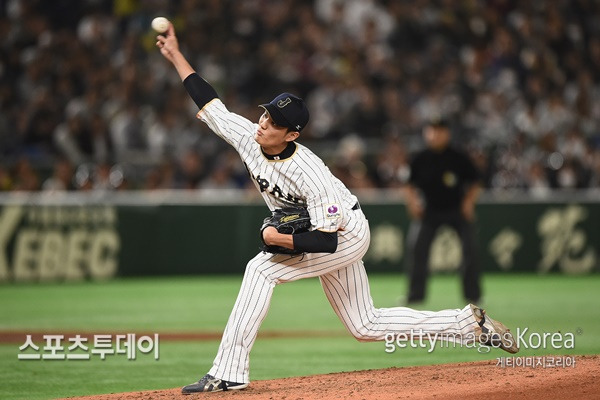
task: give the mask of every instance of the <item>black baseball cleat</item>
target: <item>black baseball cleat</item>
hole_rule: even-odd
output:
[[[246,383],[239,383],[231,382],[219,379],[212,376],[212,375],[207,374],[197,382],[186,386],[182,388],[182,394],[190,394],[202,392],[214,392],[232,390],[240,390],[245,388],[250,384]]]
[[[475,329],[475,334],[477,341],[484,345],[502,349],[513,354],[517,353],[519,349],[517,341],[505,325],[489,317],[482,308],[476,306],[471,304],[471,308],[474,317],[478,325]]]

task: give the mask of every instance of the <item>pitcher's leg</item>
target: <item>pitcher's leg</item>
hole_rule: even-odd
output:
[[[311,253],[295,256],[260,253],[248,263],[239,294],[225,329],[218,353],[209,374],[217,378],[232,382],[244,383],[249,381],[249,355],[261,324],[266,316],[270,303],[274,286],[281,283],[318,276],[329,273],[361,259],[367,250],[370,238],[368,224],[361,211],[354,211],[345,231],[339,233],[337,251],[333,253]]]
[[[267,314],[276,280],[269,276],[269,270],[278,264],[272,262],[273,255],[261,253],[248,263],[238,296],[226,326],[218,352],[209,374],[224,380],[241,383],[249,382],[249,354],[256,338],[260,326]]]
[[[368,247],[369,237],[368,225],[365,220],[359,220],[353,230],[340,235],[338,249],[334,254],[322,253],[311,253],[298,256],[276,255],[265,253],[260,253],[248,263],[239,294],[225,329],[218,353],[209,374],[221,379],[233,382],[244,383],[249,381],[249,356],[261,324],[267,314],[271,299],[274,286],[278,284],[295,280],[314,277],[342,268],[347,264],[360,259],[365,253]]]
[[[368,279],[362,261],[358,261],[346,268],[323,275],[320,278],[325,293],[335,312],[351,334],[360,341],[373,341],[384,340],[386,335],[393,334],[415,335],[419,333],[426,334],[447,334],[451,340],[453,334],[460,340],[462,334],[467,339],[467,335],[473,333],[476,323],[470,306],[460,309],[451,309],[434,312],[430,311],[419,311],[404,307],[384,308],[375,308],[370,294]]]

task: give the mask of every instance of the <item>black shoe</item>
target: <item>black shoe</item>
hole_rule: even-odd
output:
[[[189,394],[203,392],[214,392],[232,390],[240,390],[245,388],[250,384],[246,383],[236,383],[218,379],[208,374],[207,373],[204,377],[197,382],[186,386],[182,388],[182,394]]]

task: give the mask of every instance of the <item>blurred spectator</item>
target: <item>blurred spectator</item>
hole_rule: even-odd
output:
[[[185,155],[181,161],[179,162],[175,177],[175,182],[176,188],[187,189],[197,189],[205,175],[204,160],[200,154],[190,149]]]
[[[148,161],[146,157],[149,146],[148,145],[147,130],[149,121],[143,117],[140,105],[130,101],[125,108],[117,113],[112,120],[110,126],[111,139],[114,144],[115,152],[115,158],[117,162],[126,162],[141,163]]]
[[[227,167],[222,165],[218,165],[209,173],[206,179],[202,181],[198,187],[201,189],[234,189],[238,187],[235,182],[231,176],[231,171]]]
[[[382,138],[382,129],[385,122],[384,118],[385,116],[375,90],[367,85],[362,85],[356,89],[358,100],[349,111],[349,115],[345,119],[345,124],[347,124],[347,131],[357,133],[362,137],[369,137]]]
[[[369,169],[364,160],[364,142],[356,135],[347,135],[341,142],[333,159],[332,167],[334,175],[340,179],[345,185],[357,188],[373,188],[375,186],[369,174]]]
[[[78,190],[85,191],[91,191],[93,188],[94,168],[94,164],[82,164],[77,167],[74,176],[74,180],[75,186]]]
[[[590,187],[595,188],[600,188],[600,148],[598,148],[593,152],[588,155],[589,159],[589,163],[591,171],[590,181],[589,182]]]
[[[109,191],[114,189],[122,182],[115,182],[113,176],[111,176],[113,172],[110,164],[106,163],[102,163],[96,166],[94,173],[92,186],[94,191]],[[119,177],[119,179],[123,177]]]
[[[545,170],[542,164],[538,161],[531,164],[530,168],[527,175],[527,180],[526,184],[529,193],[536,197],[542,198],[550,195],[551,187],[547,177]]]
[[[70,162],[76,165],[88,162],[106,162],[109,160],[111,147],[106,126],[102,117],[97,113],[92,114],[89,118],[81,111],[76,114],[69,117],[65,123],[58,125],[54,132],[54,140],[59,151],[68,158]]]
[[[408,156],[404,147],[397,136],[390,136],[384,143],[383,149],[380,153],[377,159],[376,172],[377,182],[379,187],[390,188],[396,188],[404,186],[408,182],[408,178],[410,173],[410,166],[408,160]]]
[[[55,162],[52,175],[43,182],[42,186],[42,190],[51,193],[73,190],[75,188],[73,184],[73,166],[69,160],[65,159],[59,159]]]
[[[145,182],[143,188],[147,190],[167,189],[175,187],[175,166],[173,160],[164,160],[161,164],[151,169],[147,174],[145,178]]]
[[[31,163],[27,158],[20,158],[17,162],[14,168],[14,182],[11,188],[16,191],[36,191],[40,189],[40,181],[39,174],[36,172]]]
[[[0,165],[0,192],[12,190],[13,182],[12,183],[12,178],[8,170],[1,164]]]

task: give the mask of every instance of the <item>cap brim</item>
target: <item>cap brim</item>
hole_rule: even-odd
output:
[[[261,107],[266,110],[269,114],[272,120],[278,125],[284,127],[289,128],[289,123],[283,116],[275,106],[269,103],[265,104],[262,104],[258,106]]]

